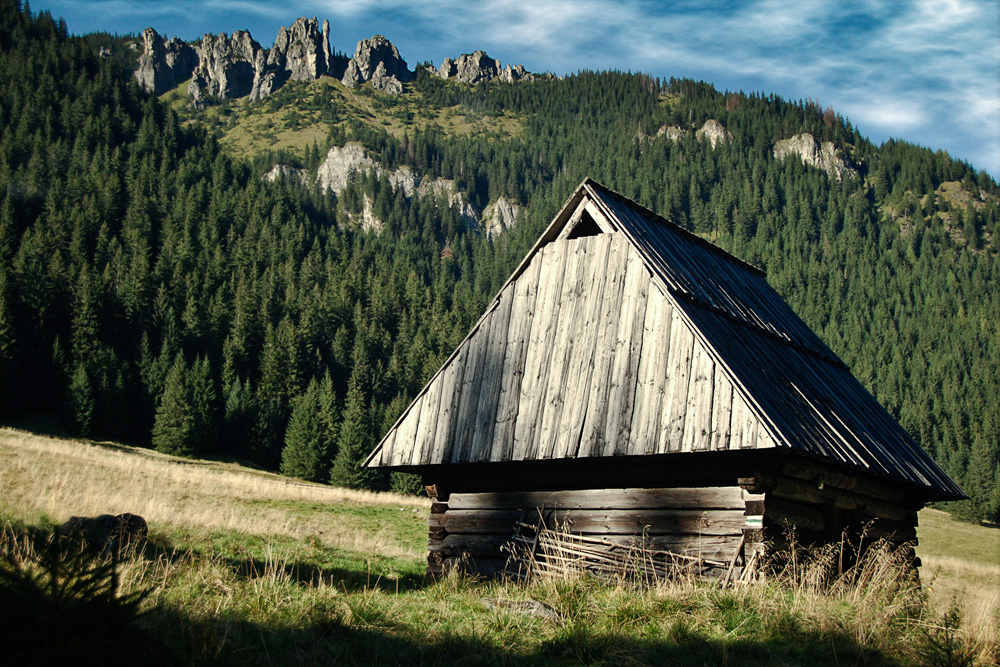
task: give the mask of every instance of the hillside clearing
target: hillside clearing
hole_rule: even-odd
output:
[[[379,664],[438,664],[452,660],[468,664],[701,664],[751,661],[786,664],[927,664],[948,649],[971,664],[992,664],[998,658],[995,568],[991,530],[953,523],[944,513],[931,511],[921,514],[925,579],[932,569],[931,604],[924,608],[919,591],[892,572],[891,561],[873,563],[875,578],[865,584],[842,582],[824,593],[801,577],[795,585],[766,584],[727,590],[685,579],[642,590],[582,580],[521,584],[472,581],[458,577],[430,583],[422,578],[427,500],[405,496],[351,491],[295,481],[232,464],[177,459],[146,450],[111,444],[56,439],[0,428],[0,513],[9,528],[51,525],[72,516],[133,511],[150,520],[150,543],[143,557],[122,564],[120,594],[148,591],[138,629],[155,633],[166,656],[189,663],[254,664],[312,663]],[[556,622],[516,613],[508,601],[538,600],[560,615]],[[960,605],[962,626],[943,614],[953,601]],[[979,603],[985,593],[994,591],[993,605]],[[977,596],[950,597],[975,586]]]

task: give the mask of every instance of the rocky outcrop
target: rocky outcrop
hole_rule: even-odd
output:
[[[659,128],[657,132],[657,137],[665,137],[670,140],[676,142],[685,138],[689,132],[680,126],[672,126],[664,125]]]
[[[499,76],[501,69],[499,61],[489,57],[483,50],[478,50],[471,54],[463,54],[456,60],[447,57],[439,68],[438,75],[444,79],[454,78],[463,83],[473,84],[491,80]]]
[[[372,169],[379,169],[375,162],[369,157],[361,144],[356,142],[350,142],[341,147],[335,146],[329,149],[326,157],[317,172],[316,181],[322,189],[330,191],[335,195],[339,195],[346,187],[353,172]]]
[[[483,232],[491,239],[513,227],[516,222],[521,207],[517,204],[509,202],[505,197],[501,196],[497,200],[486,207],[483,213]]]
[[[370,80],[372,87],[376,89],[391,95],[398,95],[403,93],[403,83],[395,76],[388,74],[384,63],[380,62],[377,67]]]
[[[281,164],[277,164],[269,171],[263,175],[262,180],[271,183],[278,181],[297,186],[305,186],[309,184],[310,180],[310,174],[308,170],[297,168],[287,165]]]
[[[412,80],[413,76],[395,46],[382,35],[376,35],[369,39],[364,39],[358,42],[354,55],[349,61],[344,75],[341,80],[344,85],[350,88],[354,88],[370,80],[377,89],[392,93],[402,92],[402,84]]]
[[[299,81],[313,81],[328,73],[332,65],[331,50],[329,40],[330,29],[328,21],[324,19],[321,30],[317,18],[310,19],[303,17],[298,19],[287,30],[284,26],[278,32],[274,44],[267,57],[267,66],[282,82],[286,80]]]
[[[402,191],[407,198],[437,197],[456,210],[463,224],[472,230],[481,231],[482,215],[466,198],[453,181],[445,179],[423,179],[406,166],[389,171],[369,157],[362,145],[356,142],[350,142],[340,147],[332,147],[317,171],[316,180],[320,187],[339,196],[348,185],[352,174],[360,172],[373,171],[377,177],[386,179],[396,188]],[[384,225],[372,214],[370,202],[366,208],[362,207],[360,221],[363,228],[380,231]],[[508,212],[497,224],[504,225],[517,215],[516,205],[512,213]],[[499,216],[504,216],[505,212],[502,204]]]
[[[446,179],[436,179],[422,181],[417,190],[418,200],[429,196],[443,199],[449,207],[457,211],[460,221],[467,228],[476,231],[481,231],[481,216],[479,211],[466,199],[465,194],[458,189],[454,181]]]
[[[708,119],[702,127],[695,132],[696,139],[709,139],[713,149],[720,143],[724,143],[730,140],[732,136],[721,123],[714,119]]]
[[[224,32],[217,35],[206,34],[197,48],[198,64],[194,71],[188,90],[193,105],[200,106],[208,99],[230,99],[249,96],[253,99],[259,99],[274,91],[274,79],[265,81],[265,55],[259,44],[245,31],[236,31],[230,39]]]
[[[456,59],[446,58],[437,70],[430,69],[442,79],[453,79],[463,83],[474,84],[498,79],[503,82],[512,83],[518,81],[530,81],[535,79],[535,75],[526,71],[522,65],[508,65],[503,69],[499,60],[492,58],[482,50],[478,50],[471,54],[463,54]]]
[[[198,58],[194,48],[176,37],[169,40],[161,37],[151,26],[143,32],[143,49],[138,58],[138,65],[134,75],[140,86],[153,94],[160,95],[172,89],[190,77],[198,62]]]
[[[778,141],[774,146],[773,153],[775,158],[780,160],[790,155],[797,155],[804,164],[824,170],[827,174],[840,180],[846,176],[856,176],[856,173],[841,155],[832,142],[824,142],[820,145],[810,133],[802,133],[787,139]]]
[[[357,216],[350,216],[350,219],[358,224],[363,231],[373,232],[377,234],[381,233],[384,229],[385,223],[374,214],[372,201],[366,193],[363,197],[362,210]]]

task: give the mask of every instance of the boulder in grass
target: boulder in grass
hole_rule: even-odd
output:
[[[104,514],[94,517],[84,517],[74,516],[57,528],[56,534],[77,543],[81,548],[102,556],[120,557],[125,553],[140,549],[145,543],[148,533],[148,525],[143,517],[129,512],[117,515]]]

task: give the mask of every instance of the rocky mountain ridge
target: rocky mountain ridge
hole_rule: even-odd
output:
[[[335,78],[351,89],[369,82],[376,90],[395,95],[403,94],[405,84],[414,80],[417,73],[411,71],[395,46],[385,36],[377,35],[359,41],[351,58],[337,57],[331,48],[329,21],[300,17],[289,28],[281,27],[270,50],[263,48],[248,31],[236,31],[230,37],[225,33],[205,34],[199,43],[193,46],[175,37],[168,39],[151,27],[144,31],[134,76],[139,85],[149,92],[159,95],[171,90],[190,78],[187,91],[193,106],[199,108],[211,100],[247,98],[252,102],[268,97],[288,81],[313,81],[325,75]],[[427,67],[432,73],[443,78],[473,84],[494,80],[511,83],[553,76],[532,74],[521,65],[502,65],[482,50],[453,59],[447,57],[439,68]]]

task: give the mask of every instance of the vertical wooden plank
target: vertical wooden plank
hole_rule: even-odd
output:
[[[669,372],[669,398],[664,404],[664,416],[661,420],[661,443],[658,449],[659,453],[680,451],[685,424],[690,373],[695,340],[693,334],[678,313],[674,310],[671,328],[671,342]]]
[[[615,232],[612,237],[607,270],[608,276],[603,295],[599,321],[599,333],[596,341],[590,385],[577,456],[601,456],[605,437],[604,429],[606,421],[608,388],[614,353],[614,345],[624,283],[626,262],[629,246],[624,238]]]
[[[587,238],[590,250],[590,281],[583,296],[581,315],[582,320],[581,327],[569,344],[570,359],[567,382],[571,384],[572,395],[567,396],[560,420],[557,436],[557,444],[554,456],[558,458],[573,457],[577,455],[592,382],[597,343],[603,330],[602,309],[604,294],[609,277],[609,258],[614,239],[612,234],[601,234]]]
[[[605,431],[606,435],[603,451],[604,456],[619,455],[627,453],[636,388],[638,366],[643,342],[642,338],[649,282],[649,275],[639,255],[629,248],[626,266],[626,277],[615,345],[614,360],[611,373]]]
[[[524,460],[536,458],[538,427],[544,407],[544,397],[552,343],[558,321],[558,298],[566,262],[566,241],[550,243],[542,249],[542,265],[540,270],[536,312],[532,322],[528,353],[522,383],[519,409],[515,429],[515,443],[514,460]]]
[[[757,441],[758,421],[753,415],[752,411],[748,407],[746,414],[746,419],[744,429],[743,447],[749,449],[757,448]]]
[[[413,453],[417,427],[424,401],[420,400],[413,404],[406,417],[399,426],[391,459],[390,465],[399,465],[408,463]]]
[[[733,394],[733,387],[722,368],[717,367],[715,375],[715,386],[712,415],[712,437],[711,450],[725,450],[729,448]]]
[[[567,263],[560,293],[558,323],[549,359],[550,366],[543,399],[545,403],[538,430],[538,459],[551,459],[555,451],[559,425],[568,395],[572,401],[572,392],[576,381],[568,378],[568,370],[572,353],[572,341],[582,329],[582,307],[585,281],[592,276],[595,269],[603,271],[605,267],[593,267],[589,251],[589,236],[568,241]]]
[[[412,465],[420,465],[429,463],[429,457],[433,448],[441,394],[440,376],[429,386],[427,392],[418,400],[423,404],[420,411],[420,417],[417,424],[415,441],[408,463]]]
[[[512,305],[512,294],[504,294],[492,316],[493,320],[483,362],[483,378],[475,420],[470,461],[490,461],[499,395]]]
[[[394,443],[398,429],[393,428],[384,440],[377,459],[373,461],[374,465],[379,466],[388,465],[394,448]]]
[[[462,383],[455,442],[452,454],[452,462],[467,462],[471,453],[472,436],[474,431],[476,411],[478,407],[484,367],[483,361],[489,341],[490,331],[494,319],[495,309],[480,325],[470,341],[469,355]]]
[[[672,307],[665,297],[655,285],[651,285],[648,290],[645,329],[643,335],[643,346],[638,375],[637,391],[628,448],[629,454],[642,455],[656,453],[663,402],[666,396],[667,373]]]
[[[682,439],[682,451],[704,451],[710,447],[712,404],[714,385],[714,363],[701,341],[695,341],[684,431]]]
[[[732,403],[731,420],[730,449],[738,449],[743,447],[743,443],[745,423],[745,416],[748,410],[746,405],[742,397],[738,392],[734,390]]]
[[[433,453],[431,457],[431,462],[436,464],[450,461],[454,447],[458,409],[460,405],[462,383],[471,340],[467,340],[460,348],[458,354],[453,358],[443,374],[442,397],[440,401],[440,414],[437,421]]]
[[[538,254],[514,284],[507,286],[514,293],[511,308],[511,320],[508,330],[494,435],[494,444],[491,460],[511,460],[514,452],[515,426],[519,409],[522,379],[524,374],[531,326],[536,308],[536,301],[542,256]]]

